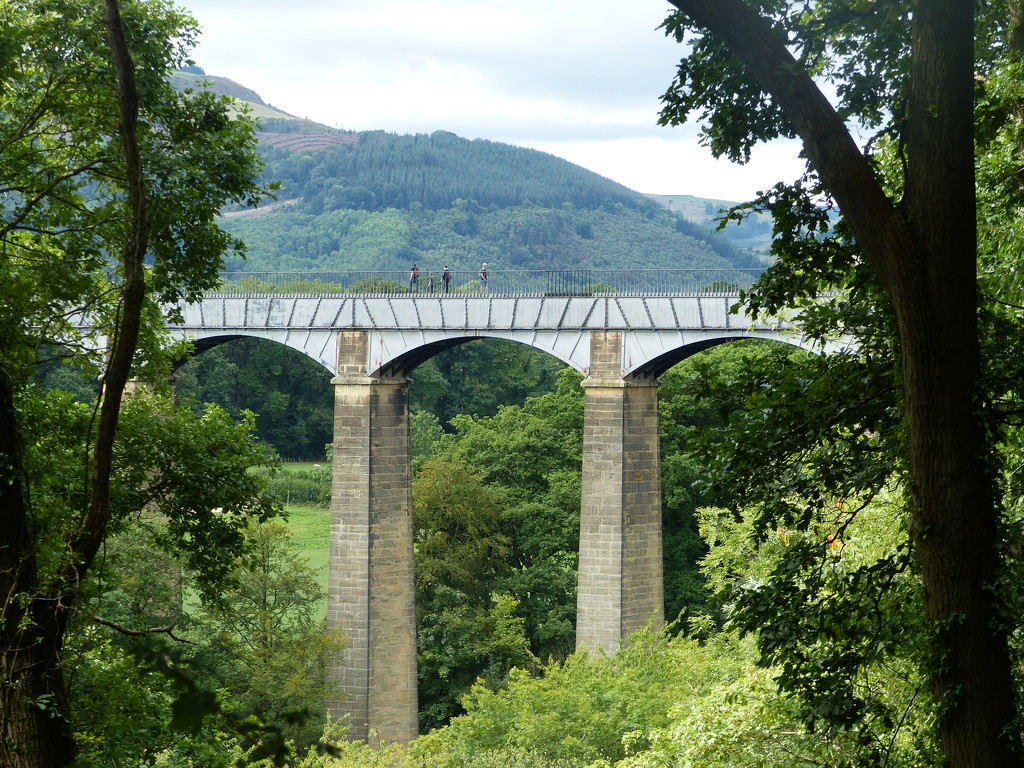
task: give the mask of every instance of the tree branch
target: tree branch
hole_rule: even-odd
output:
[[[786,42],[768,21],[741,0],[669,0],[673,5],[721,39],[757,82],[779,105],[801,139],[809,161],[839,205],[885,289],[891,292],[893,275],[890,263],[878,256],[906,239],[901,218],[879,183],[867,159],[857,146],[842,119],[786,46]]]
[[[121,253],[124,276],[121,318],[111,335],[112,353],[103,380],[102,400],[95,443],[89,508],[76,535],[67,543],[71,555],[59,575],[64,607],[76,599],[80,577],[90,566],[106,534],[109,512],[110,477],[112,472],[113,447],[125,385],[128,380],[138,341],[146,288],[143,261],[147,248],[150,227],[143,170],[136,129],[139,107],[139,99],[134,76],[134,65],[126,43],[117,0],[104,0],[108,38],[119,84],[120,129],[130,210],[130,231]]]
[[[142,630],[133,630],[117,623],[94,615],[93,621],[98,624],[111,628],[122,634],[135,637],[141,637],[156,634],[166,634],[175,641],[195,645],[192,641],[178,636],[174,634],[174,630],[180,618],[175,619],[172,623],[164,627],[155,627]]]

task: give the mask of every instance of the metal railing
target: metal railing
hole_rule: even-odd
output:
[[[519,296],[523,295],[542,296],[639,295],[732,295],[751,286],[762,273],[762,269],[657,269],[623,270],[572,269],[568,270],[488,270],[488,286],[483,286],[478,271],[451,270],[449,280],[444,282],[441,271],[421,271],[418,281],[411,283],[408,272],[384,271],[292,272],[234,272],[222,274],[221,287],[209,293],[223,295],[332,295],[343,294],[402,295]]]

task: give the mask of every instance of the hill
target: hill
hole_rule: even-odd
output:
[[[649,194],[645,196],[661,205],[681,215],[692,222],[711,229],[717,228],[717,219],[722,211],[736,204],[736,201],[729,201],[685,195],[661,195]],[[720,231],[721,235],[729,239],[737,248],[757,254],[766,261],[770,250],[772,235],[772,218],[766,214],[759,214],[751,217],[739,224],[731,224]]]
[[[472,270],[485,260],[493,269],[553,269],[748,268],[764,264],[753,243],[739,245],[708,227],[709,216],[695,222],[672,198],[660,199],[644,195],[548,153],[480,139],[468,140],[445,131],[414,135],[389,134],[382,131],[348,132],[303,120],[266,105],[256,93],[232,81],[195,71],[179,74],[177,87],[205,87],[247,104],[260,121],[260,146],[266,161],[265,178],[281,183],[277,197],[253,213],[225,212],[224,227],[247,244],[248,259],[229,259],[228,268],[261,271],[405,270],[415,260],[425,271],[447,264],[456,270]]]

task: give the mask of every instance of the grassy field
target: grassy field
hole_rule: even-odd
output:
[[[330,510],[310,507],[287,506],[286,510],[288,514],[287,524],[292,533],[292,545],[317,573],[322,587],[326,593],[328,580],[328,563],[330,528]],[[326,597],[316,615],[321,620],[326,614]]]
[[[326,587],[326,571],[329,541],[330,517],[329,510],[302,506],[286,506],[289,517],[288,524],[292,532],[293,542],[308,560],[311,567],[323,571],[323,583]],[[282,463],[282,470],[286,473],[308,472],[319,466],[323,466],[324,462],[294,462]]]
[[[330,512],[326,509],[292,506],[287,508],[288,516],[287,524],[292,533],[292,544],[308,562],[309,566],[317,571],[321,577],[321,582],[325,589],[327,584],[327,572],[330,526]]]
[[[287,505],[288,525],[292,533],[292,544],[307,560],[309,565],[320,573],[322,584],[326,590],[327,580],[327,568],[330,530],[330,513],[328,509],[291,505]],[[286,473],[296,473],[312,471],[316,466],[323,466],[324,462],[292,462],[282,463],[282,470]]]
[[[316,466],[324,466],[326,462],[322,461],[320,462],[287,462],[281,464],[282,470],[285,472],[295,473],[309,471],[313,470]]]

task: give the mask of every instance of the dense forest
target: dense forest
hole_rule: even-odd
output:
[[[643,194],[547,153],[482,139],[468,140],[441,129],[430,134],[400,135],[380,131],[346,132],[284,114],[266,105],[254,91],[225,78],[207,76],[197,66],[175,73],[172,81],[178,89],[202,87],[245,103],[259,119],[259,149],[265,163],[262,180],[278,187],[256,210],[228,206],[221,224],[244,245],[224,265],[230,271],[295,272],[365,270],[402,272],[414,261],[425,271],[448,265],[453,270],[472,271],[487,261],[492,271],[538,269],[762,268],[766,264],[768,223],[761,216],[717,232],[713,220],[725,201],[688,201],[688,205]]]

